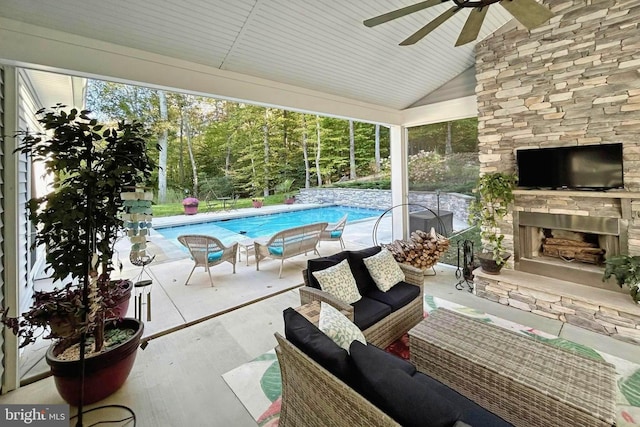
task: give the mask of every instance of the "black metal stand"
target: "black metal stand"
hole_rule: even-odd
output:
[[[457,241],[458,256],[457,261],[457,269],[455,274],[456,278],[460,279],[458,283],[455,286],[457,290],[462,290],[466,284],[468,292],[472,292],[474,287],[473,278],[474,261],[473,248],[473,242],[469,240]],[[461,249],[463,258],[461,267]],[[462,241],[462,247],[460,246]]]

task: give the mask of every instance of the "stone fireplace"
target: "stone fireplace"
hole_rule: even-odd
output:
[[[600,191],[516,189],[513,210],[500,225],[505,245],[514,255],[500,275],[493,277],[480,272],[474,279],[478,296],[640,344],[640,308],[614,283],[602,283],[602,259],[615,254],[640,255],[640,58],[637,53],[640,49],[640,9],[632,2],[617,0],[600,1],[568,0],[560,2],[541,0],[556,15],[545,25],[530,31],[518,24],[504,27],[476,45],[476,67],[480,173],[501,172],[517,173],[515,152],[524,148],[562,147],[594,144],[623,143],[624,190]],[[596,252],[589,263],[576,259],[575,250],[583,241],[589,243],[583,253]],[[556,240],[551,243],[572,248],[543,247],[549,237]],[[541,161],[541,170],[548,166]],[[561,256],[549,256],[550,251]]]

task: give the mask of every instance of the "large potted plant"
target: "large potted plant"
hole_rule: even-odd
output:
[[[473,224],[479,227],[483,245],[482,252],[476,255],[480,262],[482,270],[491,274],[497,274],[511,255],[503,246],[504,235],[500,231],[500,222],[508,213],[509,204],[514,201],[513,190],[517,180],[515,175],[501,172],[485,173],[480,177],[474,191],[477,197],[470,206],[470,217]]]
[[[603,282],[614,276],[618,285],[622,288],[626,285],[629,289],[629,292],[634,302],[640,305],[640,256],[618,255],[608,258],[605,262],[605,269],[603,277]]]
[[[112,281],[114,246],[123,225],[120,215],[124,206],[121,193],[148,180],[155,165],[147,150],[147,134],[142,124],[120,122],[113,127],[106,127],[90,117],[90,111],[65,110],[59,103],[54,109],[37,111],[38,119],[46,134],[21,133],[22,141],[17,150],[30,155],[33,160],[42,162],[53,177],[52,190],[45,196],[29,200],[29,217],[36,227],[34,246],[44,246],[51,279],[63,285],[51,292],[37,292],[30,310],[20,316],[10,317],[6,307],[2,319],[22,340],[22,346],[34,341],[38,330],[54,341],[45,357],[50,366],[59,392],[66,401],[74,405],[88,404],[104,398],[118,389],[125,381],[133,364],[143,328],[143,324],[135,319],[117,319],[127,311],[122,299],[125,286],[122,281]],[[84,381],[84,396],[81,386]]]

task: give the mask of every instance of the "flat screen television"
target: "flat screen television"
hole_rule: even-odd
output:
[[[516,156],[518,171],[518,186],[526,188],[604,190],[623,188],[623,168],[622,143],[563,147],[532,149],[516,149]]]

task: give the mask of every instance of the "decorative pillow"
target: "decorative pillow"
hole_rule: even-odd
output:
[[[380,252],[381,248],[379,245],[356,251],[348,251],[348,258],[351,269],[354,276],[361,295],[367,295],[372,290],[377,290],[377,287],[365,265],[363,259],[374,255]]]
[[[404,273],[389,251],[383,248],[378,254],[363,259],[363,261],[379,290],[386,292],[399,282],[404,281],[405,278]]]
[[[329,304],[321,301],[319,321],[319,329],[332,339],[338,345],[348,352],[352,342],[356,340],[366,345],[366,340],[360,329],[338,310]]]
[[[333,238],[337,238],[341,237],[342,233],[342,230],[335,230],[330,232],[330,237]]]
[[[352,273],[347,260],[345,259],[336,265],[319,271],[312,272],[312,274],[318,281],[322,290],[329,293],[348,304],[354,303],[360,300],[361,296],[358,290],[355,279]]]
[[[340,262],[347,258],[349,253],[348,251],[343,251],[330,256],[312,259],[307,261],[307,279],[308,285],[312,287],[317,289],[321,289],[316,277],[311,274],[315,271],[319,271],[336,265]]]

